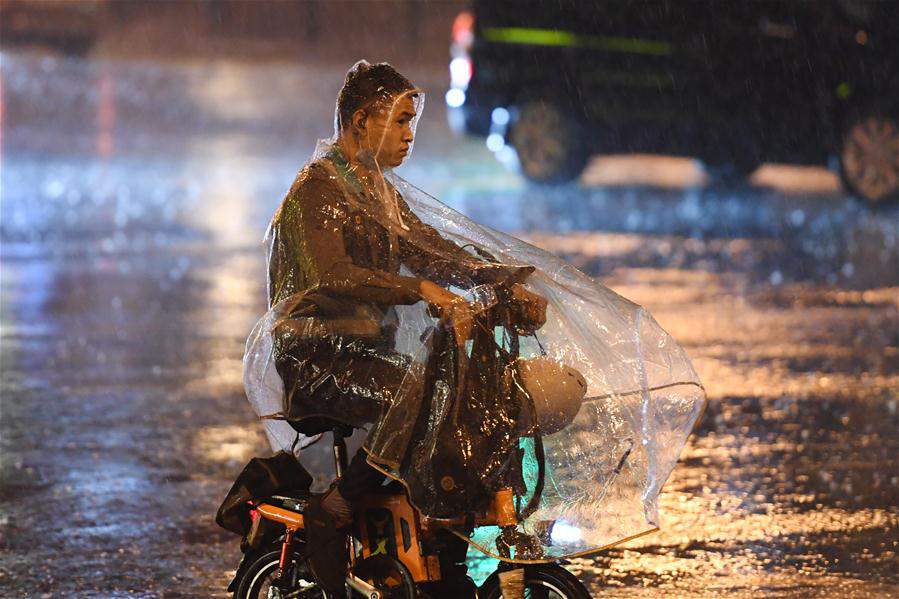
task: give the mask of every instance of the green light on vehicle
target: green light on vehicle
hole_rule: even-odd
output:
[[[568,32],[546,29],[509,27],[511,28],[488,28],[483,31],[484,38],[489,41],[511,44],[551,46],[578,46],[577,36]]]
[[[848,98],[852,92],[851,86],[845,81],[839,84],[836,88],[836,94],[839,99],[844,100]]]
[[[572,32],[549,29],[512,27],[506,28],[486,28],[481,32],[485,40],[493,42],[511,44],[562,47],[576,47],[593,48],[613,52],[649,55],[669,55],[672,51],[672,46],[666,42],[636,38],[604,36],[578,35]]]
[[[617,52],[659,56],[671,54],[672,50],[671,45],[665,42],[635,38],[609,37],[602,36],[596,37],[591,35],[586,41],[585,45],[589,47],[595,47],[604,50]]]

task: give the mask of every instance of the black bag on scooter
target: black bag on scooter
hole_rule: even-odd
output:
[[[292,453],[280,452],[273,456],[266,458],[253,458],[238,476],[216,514],[216,523],[223,528],[241,536],[246,536],[251,527],[250,507],[248,501],[265,498],[283,491],[308,491],[313,481],[312,477]]]

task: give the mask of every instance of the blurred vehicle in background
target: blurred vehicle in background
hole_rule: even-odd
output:
[[[111,0],[0,0],[0,40],[5,45],[31,45],[49,47],[67,54],[80,55],[85,53],[93,46],[103,29],[106,17],[112,5]]]
[[[837,163],[845,185],[854,193],[876,204],[899,198],[899,24],[893,3],[844,0],[808,3],[783,1],[739,2],[640,0],[613,1],[497,2],[474,0],[470,9],[459,14],[453,23],[450,66],[451,86],[446,96],[451,126],[458,131],[486,137],[487,146],[505,163],[517,163],[525,178],[539,183],[562,183],[579,177],[592,153],[658,153],[695,156],[702,160],[712,181],[736,182],[750,175],[763,161],[816,165]]]

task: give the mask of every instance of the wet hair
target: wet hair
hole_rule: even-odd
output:
[[[410,90],[416,89],[410,80],[398,72],[389,63],[378,63],[373,65],[364,60],[360,60],[348,72],[337,99],[337,132],[343,131],[349,126],[353,114],[358,110],[380,101],[391,99],[397,95]]]

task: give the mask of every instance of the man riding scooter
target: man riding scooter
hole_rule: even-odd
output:
[[[686,353],[645,310],[559,258],[511,236],[472,221],[392,172],[410,153],[424,94],[389,65],[360,62],[351,69],[338,96],[334,138],[320,143],[273,218],[269,232],[269,308],[250,333],[244,355],[244,387],[278,455],[251,461],[235,482],[216,517],[219,524],[241,536],[244,557],[231,585],[239,599],[279,596],[342,596],[345,586],[367,592],[374,586],[389,592],[396,575],[410,583],[404,596],[471,597],[475,591],[464,566],[466,545],[501,562],[476,592],[492,599],[552,591],[567,599],[582,599],[590,594],[558,561],[593,553],[658,529],[658,496],[705,404],[705,391]],[[309,497],[310,479],[294,456],[331,430],[339,480],[323,495]],[[343,440],[354,427],[367,429],[361,450],[348,465]],[[413,514],[388,528],[384,505],[398,498]],[[344,534],[352,519],[354,539],[348,548]],[[373,564],[394,564],[376,576]],[[381,490],[385,474],[395,481]],[[412,541],[420,526],[422,543]],[[374,527],[377,543],[366,533]]]
[[[269,305],[290,316],[280,321],[274,333],[275,366],[285,388],[285,418],[297,431],[312,436],[340,423],[354,427],[407,428],[415,413],[389,411],[400,388],[413,412],[425,387],[424,374],[411,358],[396,349],[397,307],[425,301],[444,325],[452,329],[460,345],[468,339],[472,316],[467,301],[446,287],[465,289],[498,281],[509,274],[511,268],[494,264],[442,237],[413,213],[403,198],[385,176],[385,172],[400,165],[411,151],[423,93],[387,63],[372,65],[362,61],[350,69],[337,100],[334,141],[320,148],[315,159],[303,168],[271,222],[268,280]],[[317,550],[309,557],[317,578],[329,589],[342,590],[344,538],[338,530],[350,523],[352,503],[383,484],[385,475],[368,464],[366,451],[360,449],[341,478],[307,511],[310,543]],[[447,533],[440,537],[444,588],[433,591],[454,597],[474,596],[475,588],[467,577],[464,564],[467,542]],[[538,328],[545,318],[546,300],[513,284],[511,298]],[[379,421],[389,412],[396,422]]]

